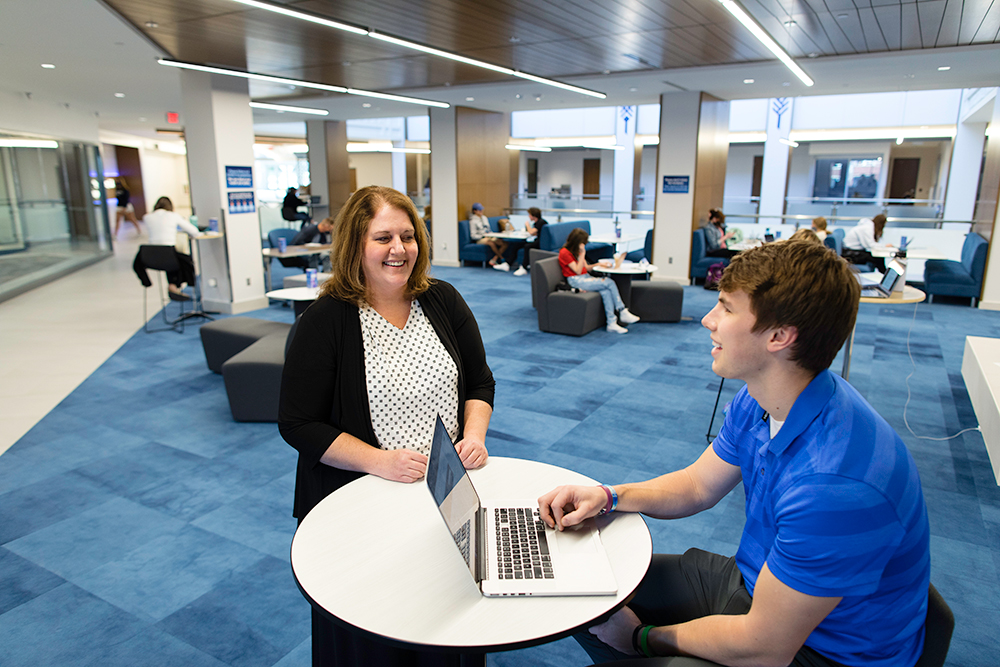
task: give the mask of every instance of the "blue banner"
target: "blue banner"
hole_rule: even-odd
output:
[[[662,190],[663,193],[689,193],[689,186],[690,176],[664,176]]]
[[[253,188],[253,176],[252,167],[230,166],[225,166],[227,188]]]

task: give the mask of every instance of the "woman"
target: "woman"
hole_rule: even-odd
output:
[[[160,197],[155,204],[153,212],[145,215],[143,221],[148,231],[148,245],[166,246],[175,247],[177,232],[182,231],[195,238],[200,238],[202,235],[198,228],[173,211],[172,201],[167,197]],[[173,301],[187,301],[192,298],[182,291],[185,285],[195,285],[195,267],[190,255],[174,250],[180,270],[167,272],[169,296]],[[147,268],[141,257],[141,251],[136,256],[132,268],[146,288],[152,285],[147,273]]]
[[[122,178],[115,178],[115,196],[117,201],[116,218],[113,236],[117,238],[120,227],[123,219],[131,223],[136,228],[138,235],[142,233],[134,211],[134,207],[130,200],[130,193]]]
[[[587,274],[590,269],[600,265],[588,263],[585,258],[585,246],[589,238],[588,232],[576,227],[569,233],[566,243],[559,252],[558,259],[563,275],[571,287],[585,291],[595,291],[601,295],[605,310],[607,331],[622,334],[627,333],[627,329],[618,324],[618,319],[627,324],[638,322],[640,318],[629,311],[622,301],[616,284],[609,277],[599,278]]]
[[[494,255],[489,261],[489,265],[495,269],[508,272],[510,268],[504,259],[503,255],[508,246],[506,242],[498,238],[485,235],[492,231],[487,217],[483,215],[483,205],[475,202],[472,207],[472,212],[469,219],[470,231],[470,238],[474,243],[487,245]]]
[[[821,216],[813,219],[811,226],[812,231],[814,232],[821,242],[824,242],[829,233],[827,229],[827,220]]]
[[[735,235],[736,231],[726,231],[725,216],[719,209],[710,209],[708,221],[702,227],[705,233],[706,247],[706,255],[712,257],[732,258],[738,251],[728,249],[725,243]]]
[[[485,438],[492,410],[494,384],[476,321],[466,303],[451,285],[428,277],[429,251],[425,228],[409,198],[390,188],[373,186],[359,189],[341,209],[333,229],[332,278],[323,285],[318,299],[303,313],[284,363],[279,412],[279,429],[284,439],[299,451],[293,515],[301,521],[321,499],[365,473],[408,484],[424,477],[436,416],[440,414],[466,468],[479,468],[488,461]],[[375,643],[336,626],[313,610],[313,664],[362,665],[415,663],[420,654]],[[458,663],[458,654],[431,661],[442,664]]]
[[[885,273],[885,262],[884,258],[873,256],[871,251],[875,248],[882,235],[887,220],[885,215],[880,214],[872,218],[861,219],[858,224],[847,232],[843,240],[842,256],[854,265],[869,264],[881,273]]]

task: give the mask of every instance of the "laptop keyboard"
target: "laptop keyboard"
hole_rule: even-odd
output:
[[[545,526],[539,516],[537,508],[495,508],[495,516],[499,563],[498,574],[499,579],[553,579],[554,575],[545,532]]]
[[[467,520],[460,529],[453,534],[453,537],[468,566],[470,562],[470,541],[471,535],[470,524],[470,520]]]

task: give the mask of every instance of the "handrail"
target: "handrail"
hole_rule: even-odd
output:
[[[887,222],[899,222],[906,223],[910,222],[929,223],[933,223],[937,229],[946,223],[975,225],[983,221],[955,220],[945,220],[933,218],[918,218],[886,217]],[[734,213],[725,215],[727,219],[736,218],[765,218],[770,219],[779,218],[783,220],[787,219],[797,221],[812,220],[816,217],[812,215],[794,214],[749,214]],[[860,218],[856,215],[854,216],[826,216],[826,221],[839,221],[843,220],[857,222]]]
[[[624,216],[645,215],[653,216],[656,211],[648,210],[618,211],[611,211],[592,209],[545,208],[538,207],[541,212],[546,213],[554,213],[558,215],[569,213],[570,214],[596,214],[605,217]],[[505,207],[503,210],[507,213],[511,213],[520,211],[527,212],[531,207]]]

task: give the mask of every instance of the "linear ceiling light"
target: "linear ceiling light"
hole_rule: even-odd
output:
[[[807,86],[813,86],[814,82],[792,59],[757,23],[754,19],[750,17],[742,7],[733,0],[720,0],[723,6],[790,70]]]
[[[550,152],[553,150],[549,147],[538,146],[530,145],[526,145],[506,144],[505,148],[509,150],[527,151],[540,152]]]
[[[0,147],[23,148],[44,148],[53,149],[58,148],[58,143],[53,140],[24,139],[6,138],[0,138]]]
[[[779,138],[778,141],[783,144],[794,148],[799,146],[799,143],[796,142],[789,139]]]
[[[600,99],[606,99],[606,94],[540,77],[475,59],[462,56],[407,40],[380,33],[375,31],[331,20],[312,13],[290,9],[286,6],[252,0],[233,0],[236,2],[259,9],[276,13],[332,28],[370,37],[404,47],[469,65],[559,88]]]
[[[158,64],[184,69],[198,71],[285,85],[289,85],[337,93],[375,97],[408,103],[441,108],[449,108],[450,104],[436,101],[393,95],[389,95],[300,80],[255,73],[166,59],[158,59]]]
[[[255,102],[250,102],[249,106],[253,108],[277,111],[280,112],[287,112],[326,116],[329,115],[329,111],[322,109],[302,107],[286,105]]]

